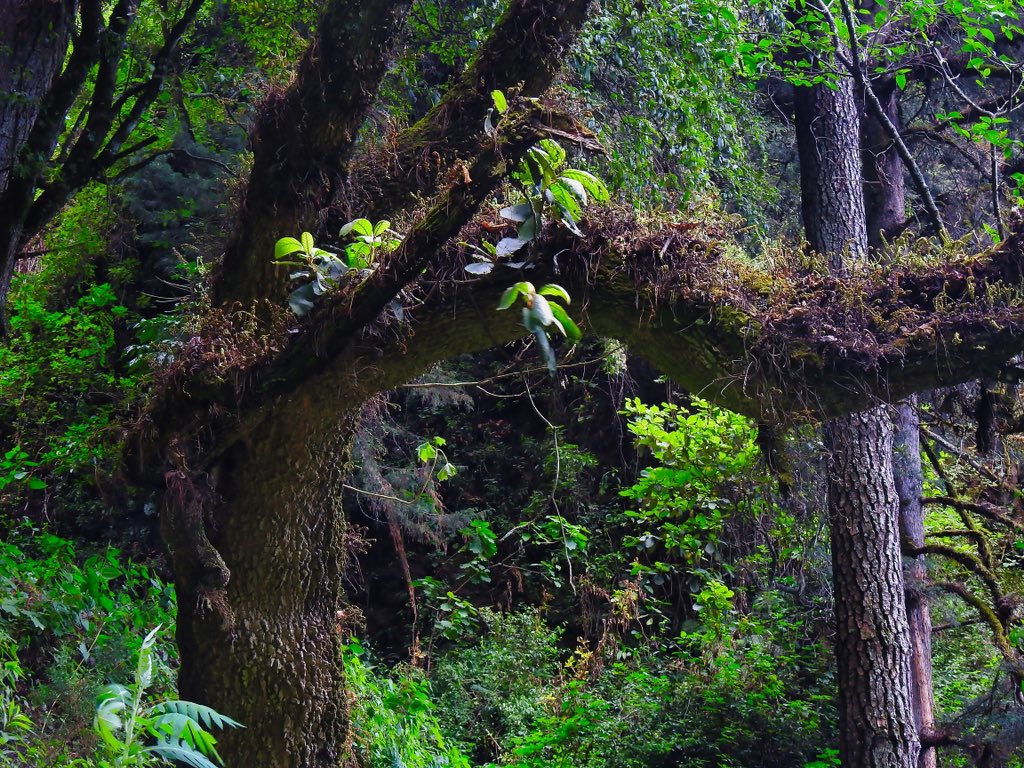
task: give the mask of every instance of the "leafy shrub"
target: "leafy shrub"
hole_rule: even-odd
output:
[[[431,698],[429,683],[419,671],[405,666],[389,673],[371,664],[366,650],[358,640],[354,639],[346,646],[343,659],[350,705],[351,736],[349,757],[370,768],[443,768],[471,768],[455,742],[446,739],[435,712],[436,706]]]
[[[8,676],[0,682],[0,701],[17,701],[23,714],[34,723],[34,743],[39,765],[60,766],[91,750],[94,740],[91,727],[96,690],[107,681],[130,677],[132,656],[138,651],[140,635],[151,625],[173,622],[174,588],[163,583],[148,567],[125,561],[117,550],[110,548],[94,554],[80,553],[71,541],[23,525],[8,533],[6,541],[0,542],[0,637],[8,638],[5,649]],[[170,667],[177,655],[173,643],[164,638],[154,649],[157,662],[150,688],[161,695],[173,691]]]

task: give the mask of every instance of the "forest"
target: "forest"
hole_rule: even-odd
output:
[[[1024,768],[1024,1],[1000,0],[0,0],[0,767],[51,768],[174,766],[209,768]]]

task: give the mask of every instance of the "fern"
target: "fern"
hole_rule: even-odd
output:
[[[171,700],[147,706],[145,702],[146,692],[153,679],[153,649],[160,626],[146,635],[140,647],[133,686],[113,684],[102,689],[98,698],[93,727],[101,738],[101,746],[109,759],[101,759],[99,764],[104,767],[148,766],[168,762],[175,762],[197,768],[216,768],[224,763],[215,748],[216,740],[207,728],[243,727],[240,723],[206,706],[187,701]],[[155,739],[155,743],[145,746],[141,740]]]

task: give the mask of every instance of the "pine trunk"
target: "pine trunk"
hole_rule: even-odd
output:
[[[830,455],[828,483],[837,638],[836,649],[840,695],[840,752],[843,766],[862,768],[916,768],[920,741],[911,712],[910,677],[910,647],[898,529],[899,502],[892,479],[892,424],[884,406],[833,420],[825,427],[825,443]]]
[[[828,505],[830,518],[837,631],[836,657],[839,670],[840,754],[843,768],[916,768],[920,744],[911,709],[910,686],[910,651],[898,530],[899,504],[893,482],[892,457],[892,423],[883,407],[831,420],[823,431],[828,455]],[[806,236],[811,249],[827,258],[831,271],[843,274],[850,259],[865,258],[868,249],[860,151],[859,116],[851,78],[842,78],[832,87],[823,84],[795,89],[796,127],[801,169],[802,209]]]

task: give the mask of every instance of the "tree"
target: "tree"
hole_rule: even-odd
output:
[[[6,331],[3,308],[19,251],[88,183],[102,178],[116,164],[138,159],[140,151],[155,142],[156,135],[137,136],[139,126],[173,68],[179,43],[190,28],[204,2],[193,0],[162,9],[160,16],[166,20],[158,41],[147,53],[152,57],[142,66],[134,66],[136,53],[128,49],[129,38],[140,12],[156,14],[137,0],[121,0],[109,8],[99,0],[49,2],[45,0],[5,0],[0,9],[8,20],[0,35],[0,171],[0,331]],[[58,171],[45,178],[55,151],[61,159]],[[76,117],[70,130],[65,119],[74,112]]]
[[[224,735],[222,753],[231,765],[308,767],[336,765],[345,752],[347,703],[339,656],[345,621],[343,594],[346,530],[340,499],[360,406],[368,397],[407,380],[440,359],[522,337],[529,332],[509,314],[492,312],[515,272],[502,265],[481,279],[463,280],[467,251],[453,238],[482,238],[474,219],[507,174],[541,138],[594,145],[589,132],[543,97],[588,13],[587,0],[513,0],[464,74],[424,118],[381,145],[357,142],[410,4],[331,0],[289,89],[268,99],[253,131],[253,171],[223,263],[207,325],[167,370],[147,412],[137,445],[138,475],[161,494],[161,523],[178,586],[182,696],[212,706],[245,724],[246,730]],[[792,268],[773,275],[727,256],[720,234],[703,236],[689,222],[642,223],[628,213],[605,211],[591,216],[581,236],[548,226],[529,245],[534,283],[556,278],[570,290],[578,315],[592,332],[621,339],[687,387],[734,409],[772,421],[860,412],[881,397],[893,397],[991,372],[1020,347],[1022,238],[1015,234],[994,251],[924,268],[895,265],[885,273],[850,264],[834,275]],[[849,514],[856,525],[837,534],[837,572],[880,601],[871,606],[879,641],[848,662],[888,676],[895,668],[906,626],[899,627],[898,548],[893,562],[895,500],[890,477],[866,474],[864,462],[888,455],[891,435],[876,408],[831,426],[837,529]],[[287,272],[270,264],[277,239],[309,230],[322,243],[324,212],[331,203],[373,219],[403,216],[410,222],[401,246],[365,274],[352,274],[298,322],[275,307],[287,293]],[[817,205],[824,253],[839,255],[853,237],[843,209],[826,216],[842,187],[829,180]],[[904,764],[916,737],[901,705],[886,728],[902,740],[892,751]],[[483,131],[496,91],[505,93],[509,107]],[[888,518],[871,528],[870,495],[882,497]],[[887,559],[881,586],[870,584],[877,575],[876,534]],[[848,179],[860,179],[858,167],[821,162],[821,173],[849,170]],[[852,593],[845,598],[850,622],[860,619]],[[849,139],[849,123],[835,123],[835,134]],[[853,654],[866,638],[848,632]]]

